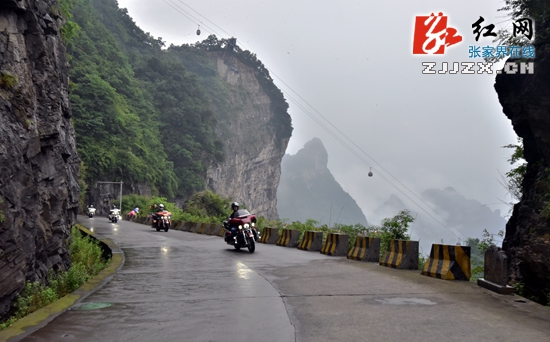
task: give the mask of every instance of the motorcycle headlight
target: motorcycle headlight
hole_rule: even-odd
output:
[[[251,226],[249,224],[245,224],[244,227],[246,229],[247,229]]]
[[[255,227],[255,223],[253,221],[251,224],[252,227]]]
[[[241,226],[240,224],[238,227],[239,230],[242,230],[243,228],[242,224]]]

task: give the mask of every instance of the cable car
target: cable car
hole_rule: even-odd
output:
[[[371,167],[369,172],[368,175],[370,177],[374,176],[373,175],[372,171],[372,167]]]
[[[198,35],[200,35],[201,34],[200,25],[199,25],[197,30],[196,33]]]

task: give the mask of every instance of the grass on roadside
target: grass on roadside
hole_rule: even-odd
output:
[[[8,327],[18,320],[43,307],[48,305],[79,288],[83,284],[92,278],[108,265],[109,261],[102,258],[103,252],[98,241],[91,237],[84,236],[76,226],[72,228],[70,248],[71,267],[68,271],[57,273],[57,274],[50,270],[49,283],[45,285],[38,282],[27,282],[25,288],[18,296],[14,304],[14,314],[6,321],[0,324],[0,330],[4,329]]]

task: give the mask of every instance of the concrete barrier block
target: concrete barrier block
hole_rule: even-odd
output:
[[[210,229],[210,225],[212,224],[208,223],[202,223],[200,229],[196,232],[199,234],[206,234],[206,232]]]
[[[306,231],[301,241],[298,245],[298,249],[302,250],[311,251],[317,251],[315,252],[321,251],[321,250],[323,246],[323,233],[321,232],[310,231]]]
[[[300,235],[300,230],[287,229],[283,229],[281,235],[278,239],[276,243],[277,246],[289,247],[293,247],[296,248],[298,244],[298,242]]]
[[[267,244],[275,244],[278,240],[278,228],[276,228],[264,227],[259,242]]]
[[[320,252],[327,255],[334,256],[346,256],[348,252],[348,247],[349,237],[347,234],[337,233],[328,233],[326,241],[323,247]]]
[[[471,265],[470,258],[471,248],[467,246],[432,244],[430,255],[421,273],[423,275],[446,280],[465,280],[469,281],[471,276]]]
[[[363,236],[356,236],[354,247],[347,253],[347,258],[353,260],[369,262],[374,262],[378,263],[380,260],[380,238],[376,238]]]
[[[202,223],[196,223],[194,227],[192,227],[190,231],[194,233],[198,233],[198,232],[201,228],[202,227]]]
[[[184,231],[189,231],[197,224],[190,222],[183,222],[185,223],[181,226],[181,230]]]
[[[507,273],[508,263],[508,259],[506,253],[500,248],[492,244],[486,251],[484,257],[484,278],[479,278],[477,281],[478,286],[480,286],[500,294],[511,294],[514,292],[514,288],[508,285],[508,277]]]
[[[221,237],[225,237],[225,234],[226,230],[224,226],[222,225],[224,224],[222,224],[220,229],[217,235],[217,236]]]
[[[418,270],[419,241],[401,240],[397,240],[393,239],[389,241],[388,250],[385,254],[382,261],[380,263],[381,266],[389,267],[399,269],[405,269]]]
[[[207,233],[209,235],[218,235],[218,234],[221,228],[222,230],[223,228],[224,227],[220,224],[211,224],[210,229]]]
[[[179,230],[178,227],[181,222],[179,221],[174,221],[172,220],[170,229],[175,230]]]

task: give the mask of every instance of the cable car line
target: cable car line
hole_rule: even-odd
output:
[[[188,5],[181,0],[177,0],[181,3],[186,6],[198,15],[203,18],[214,26],[218,28],[220,30],[226,34],[226,36],[231,37],[231,34],[228,33],[220,27],[213,22],[208,19]]]
[[[323,123],[317,118],[308,111],[303,105],[298,102],[287,92],[283,91],[284,94],[298,107],[315,122],[321,126],[325,130],[361,161],[368,166],[372,168],[366,160],[338,136],[332,131]],[[427,211],[420,205],[411,198],[382,173],[380,173],[379,176],[392,186],[404,196],[408,199],[435,221],[452,234],[460,240],[460,237],[451,230],[440,221]],[[455,231],[461,234],[467,238],[467,236],[461,232],[455,227],[446,220]],[[437,216],[442,217],[434,210],[428,206]]]
[[[275,73],[268,69],[268,71],[272,74],[301,99],[305,103],[345,138],[358,149],[366,156],[370,159],[404,188],[425,205],[430,209],[438,216],[440,217],[452,227],[463,235],[466,236],[457,229],[446,219],[440,215],[427,203],[420,197],[401,182],[380,164],[372,157],[366,153],[363,149],[354,142],[345,134],[333,124],[317,110],[296,92],[278,76]],[[420,208],[420,206],[414,201],[408,197],[408,198]],[[367,163],[368,167],[370,165]],[[397,189],[393,184],[393,186]]]
[[[270,74],[274,76],[288,88],[293,93],[339,133],[344,137],[360,151],[377,165],[386,173],[427,207],[436,215],[441,218],[446,222],[457,232],[467,237],[445,218],[440,215],[428,204],[411,190],[402,183],[394,176],[347,136],[295,91],[270,69],[266,68]],[[372,166],[356,151],[350,146],[313,114],[308,111],[303,105],[291,96],[289,92],[280,90],[299,108],[315,122],[334,138],[361,161],[369,167],[372,173]],[[461,238],[409,196],[382,173],[374,169],[377,175],[378,175],[423,211],[434,220],[460,240]],[[199,26],[203,23],[191,14],[170,0],[162,0],[178,12]],[[192,10],[206,20],[211,23],[229,36],[227,32],[182,1],[178,1]],[[210,33],[216,34],[216,31],[205,25]],[[240,42],[237,44],[241,46],[244,51],[247,48]]]

